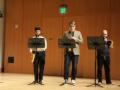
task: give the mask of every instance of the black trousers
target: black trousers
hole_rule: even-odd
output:
[[[36,82],[41,81],[43,80],[44,69],[45,63],[45,52],[44,51],[42,52],[38,52],[35,54],[35,58],[33,63],[34,73],[34,81],[38,81]]]
[[[70,62],[71,63],[72,61],[72,68],[71,77],[72,75],[71,79],[75,80],[76,79],[77,71],[78,57],[80,55],[75,55],[72,53],[67,53],[65,54],[64,67],[64,79],[68,79],[69,75]]]
[[[97,72],[98,82],[102,82],[102,68],[104,65],[105,75],[106,82],[107,84],[111,83],[110,70],[110,56],[97,56],[97,66],[98,64]]]

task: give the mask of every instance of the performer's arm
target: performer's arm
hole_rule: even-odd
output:
[[[32,48],[30,48],[30,51],[32,59],[32,61],[31,59],[32,63],[34,62],[35,54],[33,52]]]
[[[44,38],[45,40],[45,46],[44,50],[48,49],[47,48],[47,42],[46,38]]]
[[[78,38],[74,37],[72,38],[74,39],[76,43],[81,44],[79,43],[83,43],[83,38],[81,32],[79,32],[79,34]]]

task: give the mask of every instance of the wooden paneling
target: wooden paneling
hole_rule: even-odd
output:
[[[6,5],[6,20],[7,24],[6,22],[5,39],[5,60],[4,58],[5,66],[5,72],[20,72],[21,70],[21,55],[22,51],[21,47],[22,43],[21,44],[22,36],[21,38],[22,32],[21,34],[22,30],[22,14],[23,16],[22,9],[22,0],[17,1],[15,0],[7,0]],[[10,56],[14,56],[15,60],[15,63],[13,64],[9,64],[8,61],[8,57]]]
[[[120,70],[120,57],[119,53],[120,47],[120,38],[119,40],[120,36],[119,38],[120,32],[119,28],[120,24],[120,13],[115,13],[117,14],[112,14],[111,19],[112,17],[111,21],[112,19],[111,26],[112,24],[111,29],[111,35],[110,35],[112,39],[114,42],[114,47],[115,48],[111,49],[111,71],[112,77],[116,79],[120,79],[119,77],[120,75],[119,68]]]
[[[111,31],[110,36],[113,40],[114,42],[114,47],[115,48],[111,49],[111,70],[112,78],[116,79],[120,79],[119,75],[120,76],[119,68],[120,70],[120,57],[119,53],[120,47],[120,39],[119,38],[120,32],[119,28],[120,30],[120,4],[119,6],[120,0],[111,0]]]
[[[5,60],[5,72],[13,72],[28,73],[32,73],[33,71],[31,60],[31,56],[29,52],[29,50],[27,46],[27,42],[28,38],[33,36],[34,34],[34,27],[38,25],[40,25],[41,26],[43,35],[47,38],[48,44],[48,48],[46,52],[46,57],[45,74],[48,75],[63,75],[64,54],[62,49],[58,48],[58,41],[57,43],[58,38],[62,36],[65,31],[68,30],[68,22],[71,20],[75,20],[77,25],[77,30],[81,31],[83,35],[84,41],[84,42],[80,47],[81,54],[79,58],[78,69],[78,76],[81,77],[94,77],[94,61],[95,57],[94,54],[94,50],[88,50],[87,45],[87,36],[100,35],[101,31],[103,27],[107,27],[109,29],[110,37],[114,40],[115,46],[114,44],[114,49],[111,49],[111,73],[112,79],[120,79],[120,72],[117,71],[120,63],[119,60],[120,59],[119,54],[120,47],[119,46],[119,28],[120,24],[119,20],[120,14],[120,5],[119,7],[120,0],[64,0],[64,3],[68,4],[68,12],[66,15],[62,16],[59,14],[58,9],[60,4],[62,4],[62,0],[6,0],[6,11],[5,42],[5,57],[4,62]],[[13,64],[8,64],[7,61],[8,56],[14,56],[15,58],[15,63]],[[18,25],[18,28],[16,28],[16,25]]]
[[[61,72],[63,65],[62,67],[63,59],[63,53],[62,48],[61,50],[58,46],[58,38],[60,38],[62,34],[62,23],[61,18],[44,18],[43,21],[43,30],[47,31],[46,32],[46,36],[48,44],[48,48],[46,52],[46,62],[45,73],[48,75],[61,75],[61,74],[62,70]]]

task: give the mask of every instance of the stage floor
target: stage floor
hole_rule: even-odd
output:
[[[69,85],[64,85],[62,86],[59,84],[63,83],[63,78],[61,77],[49,76],[45,76],[44,79],[44,84],[46,85],[38,85],[40,84],[32,85],[27,85],[33,81],[33,75],[31,74],[6,74],[8,73],[1,74],[0,72],[0,90],[120,90],[120,80],[112,80],[113,84],[114,85],[106,85],[104,80],[103,82],[103,88],[97,86],[87,87],[87,86],[92,84],[94,83],[94,79],[89,79],[77,78],[76,83],[76,85],[75,86],[71,85],[67,84]],[[69,81],[70,83],[70,80]]]

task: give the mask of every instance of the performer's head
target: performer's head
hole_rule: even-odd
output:
[[[35,27],[35,33],[38,37],[41,33],[41,28],[39,27]]]
[[[108,33],[107,29],[103,29],[102,33],[103,37],[106,37],[104,38],[108,37]]]
[[[75,21],[70,21],[69,23],[69,27],[70,31],[74,31],[76,27]]]

